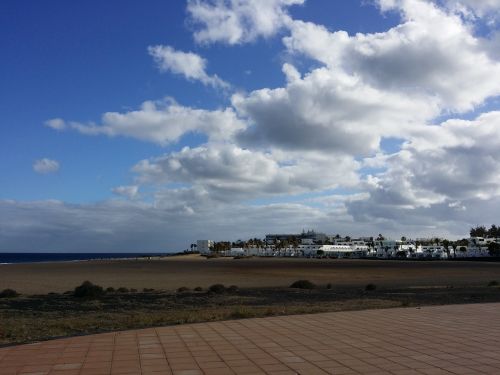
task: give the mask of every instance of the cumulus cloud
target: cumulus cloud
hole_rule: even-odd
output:
[[[287,12],[287,7],[303,4],[305,0],[255,0],[251,1],[241,0],[213,0],[209,1],[193,0],[188,0],[187,10],[195,27],[194,38],[198,43],[208,43],[221,42],[233,45],[252,41],[259,37],[269,37],[275,34],[292,20]]]
[[[497,20],[500,13],[500,4],[498,0],[446,0],[446,4],[451,10],[464,15],[469,18],[486,18],[489,23],[493,23]]]
[[[354,186],[358,181],[356,170],[359,164],[353,159],[345,156],[329,157],[319,154],[313,154],[297,156],[294,160],[280,160],[281,156],[262,152],[242,149],[234,145],[222,144],[213,144],[194,148],[185,147],[181,151],[149,160],[144,160],[135,165],[133,171],[137,174],[139,183],[156,184],[181,183],[188,184],[209,195],[211,199],[231,202],[265,196],[285,194],[296,194],[304,192],[335,188],[341,186]],[[332,164],[336,167],[326,168]]]
[[[123,113],[115,112],[103,113],[100,125],[71,122],[69,126],[83,134],[90,135],[126,136],[163,145],[178,141],[184,134],[192,132],[205,134],[211,139],[221,139],[229,137],[234,133],[246,127],[237,117],[232,108],[211,111],[182,106],[168,98],[160,101],[145,101],[139,109]]]
[[[160,71],[168,71],[173,73],[182,75],[189,80],[199,81],[205,85],[212,86],[216,88],[228,88],[229,84],[221,79],[216,75],[209,76],[206,72],[207,60],[194,53],[178,51],[169,46],[156,45],[148,47],[148,52],[154,59],[157,64]]]
[[[500,200],[500,182],[497,177],[500,173],[500,155],[497,151],[500,146],[500,136],[498,132],[498,124],[500,120],[500,112],[492,112],[481,115],[473,121],[451,119],[437,126],[431,126],[424,128],[403,146],[402,150],[386,158],[386,171],[366,177],[365,186],[371,197],[347,204],[349,211],[357,220],[370,220],[374,218],[384,218],[394,220],[403,219],[407,222],[431,221],[442,220],[448,221],[459,220],[468,221],[472,224],[487,221],[498,208]],[[485,218],[479,219],[479,207],[484,209]]]
[[[352,155],[368,155],[378,149],[381,136],[404,136],[415,124],[419,124],[438,113],[432,98],[411,98],[388,91],[378,90],[366,84],[357,77],[337,72],[327,68],[317,68],[301,79],[297,71],[286,64],[284,69],[289,77],[287,86],[283,88],[257,90],[247,95],[233,95],[232,104],[242,116],[246,116],[252,125],[238,135],[238,139],[245,145],[268,145],[293,150],[318,150],[329,152],[346,153]]]
[[[60,165],[58,161],[47,158],[43,158],[41,159],[36,160],[33,164],[33,170],[36,172],[40,174],[49,174],[54,173],[58,171],[60,167]]]
[[[117,195],[132,199],[137,197],[139,190],[139,186],[135,185],[130,185],[126,186],[120,186],[112,188],[112,192]]]
[[[500,95],[500,87],[491,77],[500,75],[500,64],[491,58],[487,52],[485,41],[473,36],[471,29],[457,14],[449,13],[430,2],[423,0],[406,0],[402,1],[381,1],[382,10],[394,9],[401,12],[403,23],[385,32],[370,34],[359,33],[352,36],[343,31],[330,32],[325,27],[308,22],[295,21],[290,25],[291,35],[284,38],[284,43],[290,52],[300,53],[321,62],[333,70],[339,70],[360,78],[366,84],[378,89],[403,94],[408,98],[426,96],[435,100],[443,111],[466,112],[484,102],[488,97]]]

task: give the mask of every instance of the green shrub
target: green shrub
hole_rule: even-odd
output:
[[[209,287],[209,291],[212,293],[219,294],[224,293],[226,289],[224,285],[222,284],[214,284]]]
[[[130,291],[132,293],[136,293],[137,291],[137,289],[133,288],[131,288]]]
[[[75,288],[74,291],[73,295],[76,297],[81,298],[96,298],[103,295],[105,293],[103,288],[101,286],[97,285],[94,284],[89,281],[84,281],[81,285]]]
[[[369,285],[368,283],[365,287],[365,291],[372,291],[376,290],[376,285],[371,283]]]
[[[111,293],[115,292],[115,288],[111,287],[107,287],[109,288],[106,288],[106,292]]]
[[[143,288],[143,292],[152,292],[156,290],[152,288]]]
[[[491,280],[488,284],[488,286],[492,287],[493,286],[498,286],[500,285],[498,281],[494,280],[492,282]]]
[[[129,291],[129,289],[124,287],[121,287],[117,289],[117,292],[122,293],[128,293]]]
[[[201,292],[199,291],[203,291],[203,288],[198,286],[199,287],[194,288],[194,291]]]
[[[307,289],[313,289],[317,286],[315,284],[308,280],[299,280],[297,281],[296,281],[290,285],[290,288]]]
[[[16,291],[12,289],[5,289],[1,292],[0,293],[0,298],[14,298],[19,296],[19,293]]]
[[[190,290],[188,287],[181,287],[177,289],[178,294],[179,293],[186,292]]]

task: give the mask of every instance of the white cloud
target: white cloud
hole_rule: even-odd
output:
[[[112,187],[112,192],[117,195],[121,196],[126,197],[129,199],[133,199],[137,197],[139,190],[139,186],[135,185],[130,185],[126,186],[120,186],[113,188]]]
[[[301,79],[301,74],[292,64],[286,63],[282,65],[282,70],[286,77],[288,83],[292,83]]]
[[[33,170],[38,173],[41,174],[47,174],[54,173],[58,171],[60,167],[60,165],[58,161],[46,158],[41,158],[43,159],[36,160],[33,164]]]
[[[208,43],[221,42],[229,44],[238,44],[252,41],[261,36],[266,37],[272,36],[291,21],[287,11],[289,6],[303,4],[305,0],[214,0],[210,1],[188,0],[187,10],[196,28],[194,35],[195,40],[200,43]]]
[[[286,154],[286,157],[294,156],[293,160],[279,160],[283,156],[240,148],[236,146],[227,144],[211,144],[194,148],[185,147],[181,151],[149,160],[144,160],[135,165],[133,170],[138,176],[138,182],[145,184],[155,184],[184,183],[208,194],[211,200],[231,202],[265,196],[294,194],[325,189],[331,189],[341,186],[354,186],[358,181],[357,173],[358,163],[351,158],[346,156],[332,157],[314,153],[296,155]]]
[[[163,145],[178,141],[184,134],[195,132],[205,134],[211,139],[226,139],[236,132],[244,128],[244,124],[239,120],[231,108],[211,111],[182,106],[167,98],[161,101],[147,101],[142,104],[140,109],[123,113],[115,112],[108,112],[102,115],[101,125],[71,122],[70,126],[83,134],[91,135],[126,136]]]
[[[55,130],[63,130],[66,128],[66,124],[64,120],[60,118],[55,118],[45,121],[45,126],[49,127]]]
[[[209,76],[206,72],[207,60],[194,53],[178,51],[169,46],[164,46],[158,45],[148,47],[148,52],[154,59],[161,71],[169,71],[175,74],[183,75],[186,79],[191,80],[199,81],[205,85],[212,86],[216,88],[228,88],[229,84],[221,79],[216,75]]]
[[[446,0],[446,4],[451,10],[464,15],[470,18],[486,18],[490,22],[495,22],[499,15],[500,11],[500,2],[497,0]]]
[[[390,1],[381,1],[383,10],[395,9],[401,12],[403,19],[401,24],[387,31],[373,34],[358,34],[351,36],[343,31],[330,32],[325,27],[308,22],[295,21],[290,25],[291,35],[284,38],[284,42],[289,51],[303,54],[323,63],[331,70],[344,72],[359,78],[365,84],[381,90],[394,92],[409,98],[421,96],[432,98],[439,104],[442,111],[450,111],[463,112],[468,111],[483,103],[488,97],[500,95],[500,87],[492,77],[500,76],[500,64],[489,56],[487,49],[487,42],[474,36],[470,27],[457,14],[449,13],[426,0],[412,0]]]
[[[437,114],[436,106],[432,98],[420,97],[411,98],[388,91],[379,90],[367,85],[359,78],[326,68],[315,69],[302,79],[288,64],[284,68],[289,76],[287,86],[283,88],[257,90],[245,96],[239,94],[233,96],[232,103],[241,116],[246,116],[252,125],[237,136],[244,145],[259,146],[271,146],[291,150],[318,150],[334,153],[346,153],[352,155],[368,155],[377,150],[381,136],[394,136],[399,137],[405,135],[416,125]]]
[[[449,120],[438,126],[425,127],[408,142],[404,145],[401,151],[386,158],[385,171],[366,178],[365,187],[370,194],[368,199],[347,204],[349,211],[358,220],[370,220],[374,218],[384,218],[391,221],[402,220],[407,223],[432,223],[462,221],[472,224],[489,222],[500,207],[500,182],[498,178],[500,172],[500,134],[497,129],[500,118],[500,112],[492,112],[481,115],[474,121],[458,120]],[[484,216],[480,218],[481,210]]]

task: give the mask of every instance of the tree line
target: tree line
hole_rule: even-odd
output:
[[[500,226],[497,226],[493,224],[488,230],[485,226],[477,226],[470,229],[470,236],[473,237],[493,237],[495,238],[500,237]]]

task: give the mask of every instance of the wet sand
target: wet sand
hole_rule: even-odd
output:
[[[215,283],[220,283],[242,287],[276,287],[287,286],[299,279],[307,279],[319,284],[331,283],[340,286],[364,286],[370,282],[380,286],[403,287],[484,285],[493,280],[500,280],[500,263],[489,262],[419,261],[346,260],[268,258],[236,259],[228,258],[208,259],[198,256],[180,256],[162,259],[140,260],[108,260],[0,265],[0,289],[11,288],[25,294],[60,292],[71,290],[85,280],[107,287],[123,287],[139,289],[148,288],[171,290],[184,286],[191,288],[199,286],[207,287]]]

